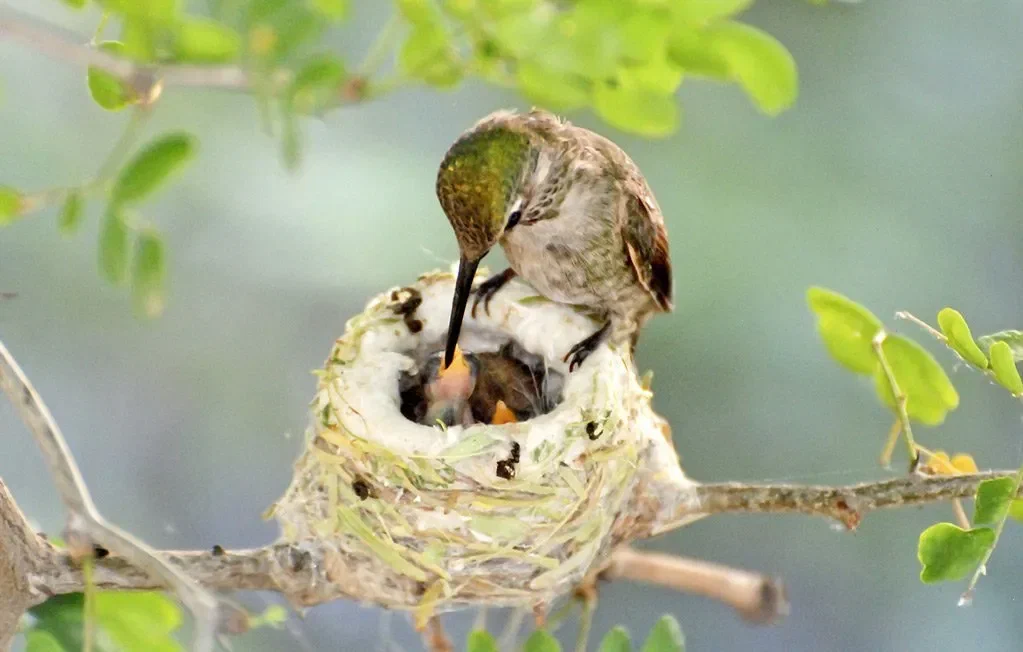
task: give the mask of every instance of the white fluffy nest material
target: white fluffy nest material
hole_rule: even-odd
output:
[[[521,423],[447,428],[419,425],[403,417],[399,407],[398,379],[443,345],[453,289],[453,274],[439,271],[423,275],[412,286],[388,291],[372,300],[364,312],[349,321],[319,376],[306,449],[297,463],[292,484],[273,509],[286,543],[336,546],[339,592],[392,608],[414,609],[421,618],[465,604],[529,606],[546,603],[574,588],[590,569],[600,568],[638,504],[663,506],[662,521],[670,521],[694,484],[682,472],[665,423],[650,407],[651,397],[622,353],[602,345],[571,375],[561,358],[570,347],[595,329],[593,321],[572,309],[537,297],[531,287],[514,280],[494,296],[489,316],[467,317],[460,343],[466,351],[493,351],[511,338],[564,375],[563,400],[553,411]],[[497,462],[514,460],[513,444],[519,449],[512,480],[496,474]],[[402,308],[417,292],[423,300],[412,315]],[[673,496],[663,505],[659,492]]]

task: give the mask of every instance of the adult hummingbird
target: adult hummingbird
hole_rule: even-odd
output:
[[[477,266],[496,243],[502,245],[511,267],[485,281],[478,287],[472,310],[474,316],[481,300],[487,310],[491,296],[517,274],[543,295],[557,302],[586,306],[597,313],[603,322],[598,330],[573,346],[564,357],[572,371],[607,338],[617,343],[627,340],[634,351],[639,330],[653,313],[672,310],[672,277],[667,235],[661,210],[638,167],[618,146],[598,134],[573,125],[537,108],[524,114],[500,110],[484,118],[460,136],[449,149],[440,166],[436,186],[439,201],[452,226],[461,252],[445,350],[445,361],[452,361]]]

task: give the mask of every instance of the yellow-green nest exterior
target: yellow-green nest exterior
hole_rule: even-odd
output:
[[[570,308],[539,299],[528,286],[514,281],[495,296],[489,314],[467,320],[461,344],[468,351],[494,350],[511,337],[565,376],[562,403],[551,412],[522,423],[443,428],[419,425],[406,419],[399,410],[398,378],[443,344],[453,285],[451,273],[435,272],[420,277],[412,286],[383,293],[348,323],[319,376],[306,449],[296,465],[293,483],[274,508],[286,543],[336,544],[335,576],[345,592],[388,607],[415,609],[421,618],[463,603],[531,605],[548,602],[572,588],[611,551],[615,522],[629,518],[627,507],[644,498],[633,494],[654,476],[677,487],[689,484],[665,435],[665,424],[650,408],[650,393],[641,384],[626,355],[605,345],[592,354],[583,366],[570,374],[561,359],[568,348],[596,328],[590,319]],[[514,478],[504,480],[496,471],[499,462],[513,460],[517,451]]]

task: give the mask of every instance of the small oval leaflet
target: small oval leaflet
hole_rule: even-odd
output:
[[[528,638],[523,648],[523,652],[561,652],[561,647],[557,640],[549,633],[543,629],[538,629]]]
[[[973,338],[970,330],[962,314],[952,308],[946,307],[939,312],[937,318],[940,327],[947,340],[948,346],[969,363],[981,369],[988,369],[988,360]]]
[[[22,196],[20,192],[12,188],[5,186],[0,186],[0,226],[14,222],[19,216],[22,205]]]
[[[631,640],[627,630],[621,626],[616,626],[607,632],[600,644],[598,652],[631,652],[632,648]]]
[[[470,633],[467,641],[466,652],[498,652],[497,642],[491,634],[484,630],[477,630]]]
[[[783,111],[793,104],[798,92],[798,77],[795,63],[791,55],[783,45],[767,33],[748,25],[731,21],[718,24],[705,30],[704,36],[712,51],[726,63],[731,77],[739,83],[763,113],[774,116]]]
[[[1023,394],[1023,381],[1018,370],[1015,365],[1015,361],[1009,345],[1003,341],[998,341],[991,346],[989,353],[991,360],[991,366],[994,376],[998,383],[1015,395]]]
[[[979,485],[976,494],[973,521],[975,525],[986,525],[998,523],[1005,517],[1017,488],[1014,478],[1010,477],[987,479]]]
[[[920,536],[918,546],[918,558],[922,566],[920,577],[923,583],[934,583],[947,580],[956,581],[964,578],[979,564],[986,553],[995,542],[995,533],[991,528],[983,527],[966,530],[950,523],[938,523],[926,529]]]
[[[111,207],[106,213],[101,230],[98,254],[100,270],[104,278],[113,285],[120,285],[126,280],[128,267],[128,230],[122,216],[115,208]]]
[[[664,614],[657,622],[651,630],[640,652],[684,652],[685,648],[684,636],[677,620],[669,614]]]
[[[195,139],[185,132],[173,132],[164,135],[149,143],[123,168],[115,183],[112,193],[112,201],[116,204],[125,204],[139,201],[154,191],[174,173],[182,168],[193,156],[195,148]]]
[[[948,411],[958,408],[959,396],[943,368],[937,362],[932,355],[916,342],[898,335],[888,335],[882,345],[882,349],[896,380],[899,390],[907,397],[906,406],[909,417],[926,425],[937,425],[943,422]],[[894,409],[896,404],[890,383],[883,369],[879,365],[874,374],[875,390],[885,404]]]
[[[878,360],[871,341],[883,326],[880,320],[867,309],[861,305],[836,292],[820,287],[811,287],[807,294],[808,304],[817,317],[817,328],[830,354],[841,364],[852,371],[863,374],[871,373],[878,367]]]

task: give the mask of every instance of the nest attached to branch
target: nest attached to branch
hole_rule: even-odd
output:
[[[400,385],[415,375],[427,356],[443,347],[454,284],[453,274],[439,271],[422,275],[413,285],[381,294],[349,322],[321,371],[305,450],[297,462],[291,486],[273,508],[286,544],[336,548],[337,556],[320,562],[334,566],[338,592],[391,608],[414,610],[419,621],[461,605],[524,606],[547,604],[576,587],[590,571],[600,567],[616,544],[635,534],[629,526],[640,509],[652,510],[645,533],[677,525],[677,509],[696,485],[682,473],[665,421],[650,408],[651,393],[638,377],[626,353],[604,344],[570,375],[562,355],[597,327],[592,319],[574,309],[540,298],[529,286],[514,280],[493,297],[488,315],[467,316],[460,343],[466,351],[494,351],[510,341],[547,364],[546,400],[558,403],[548,412],[519,423],[447,427],[419,425],[403,415]]]

